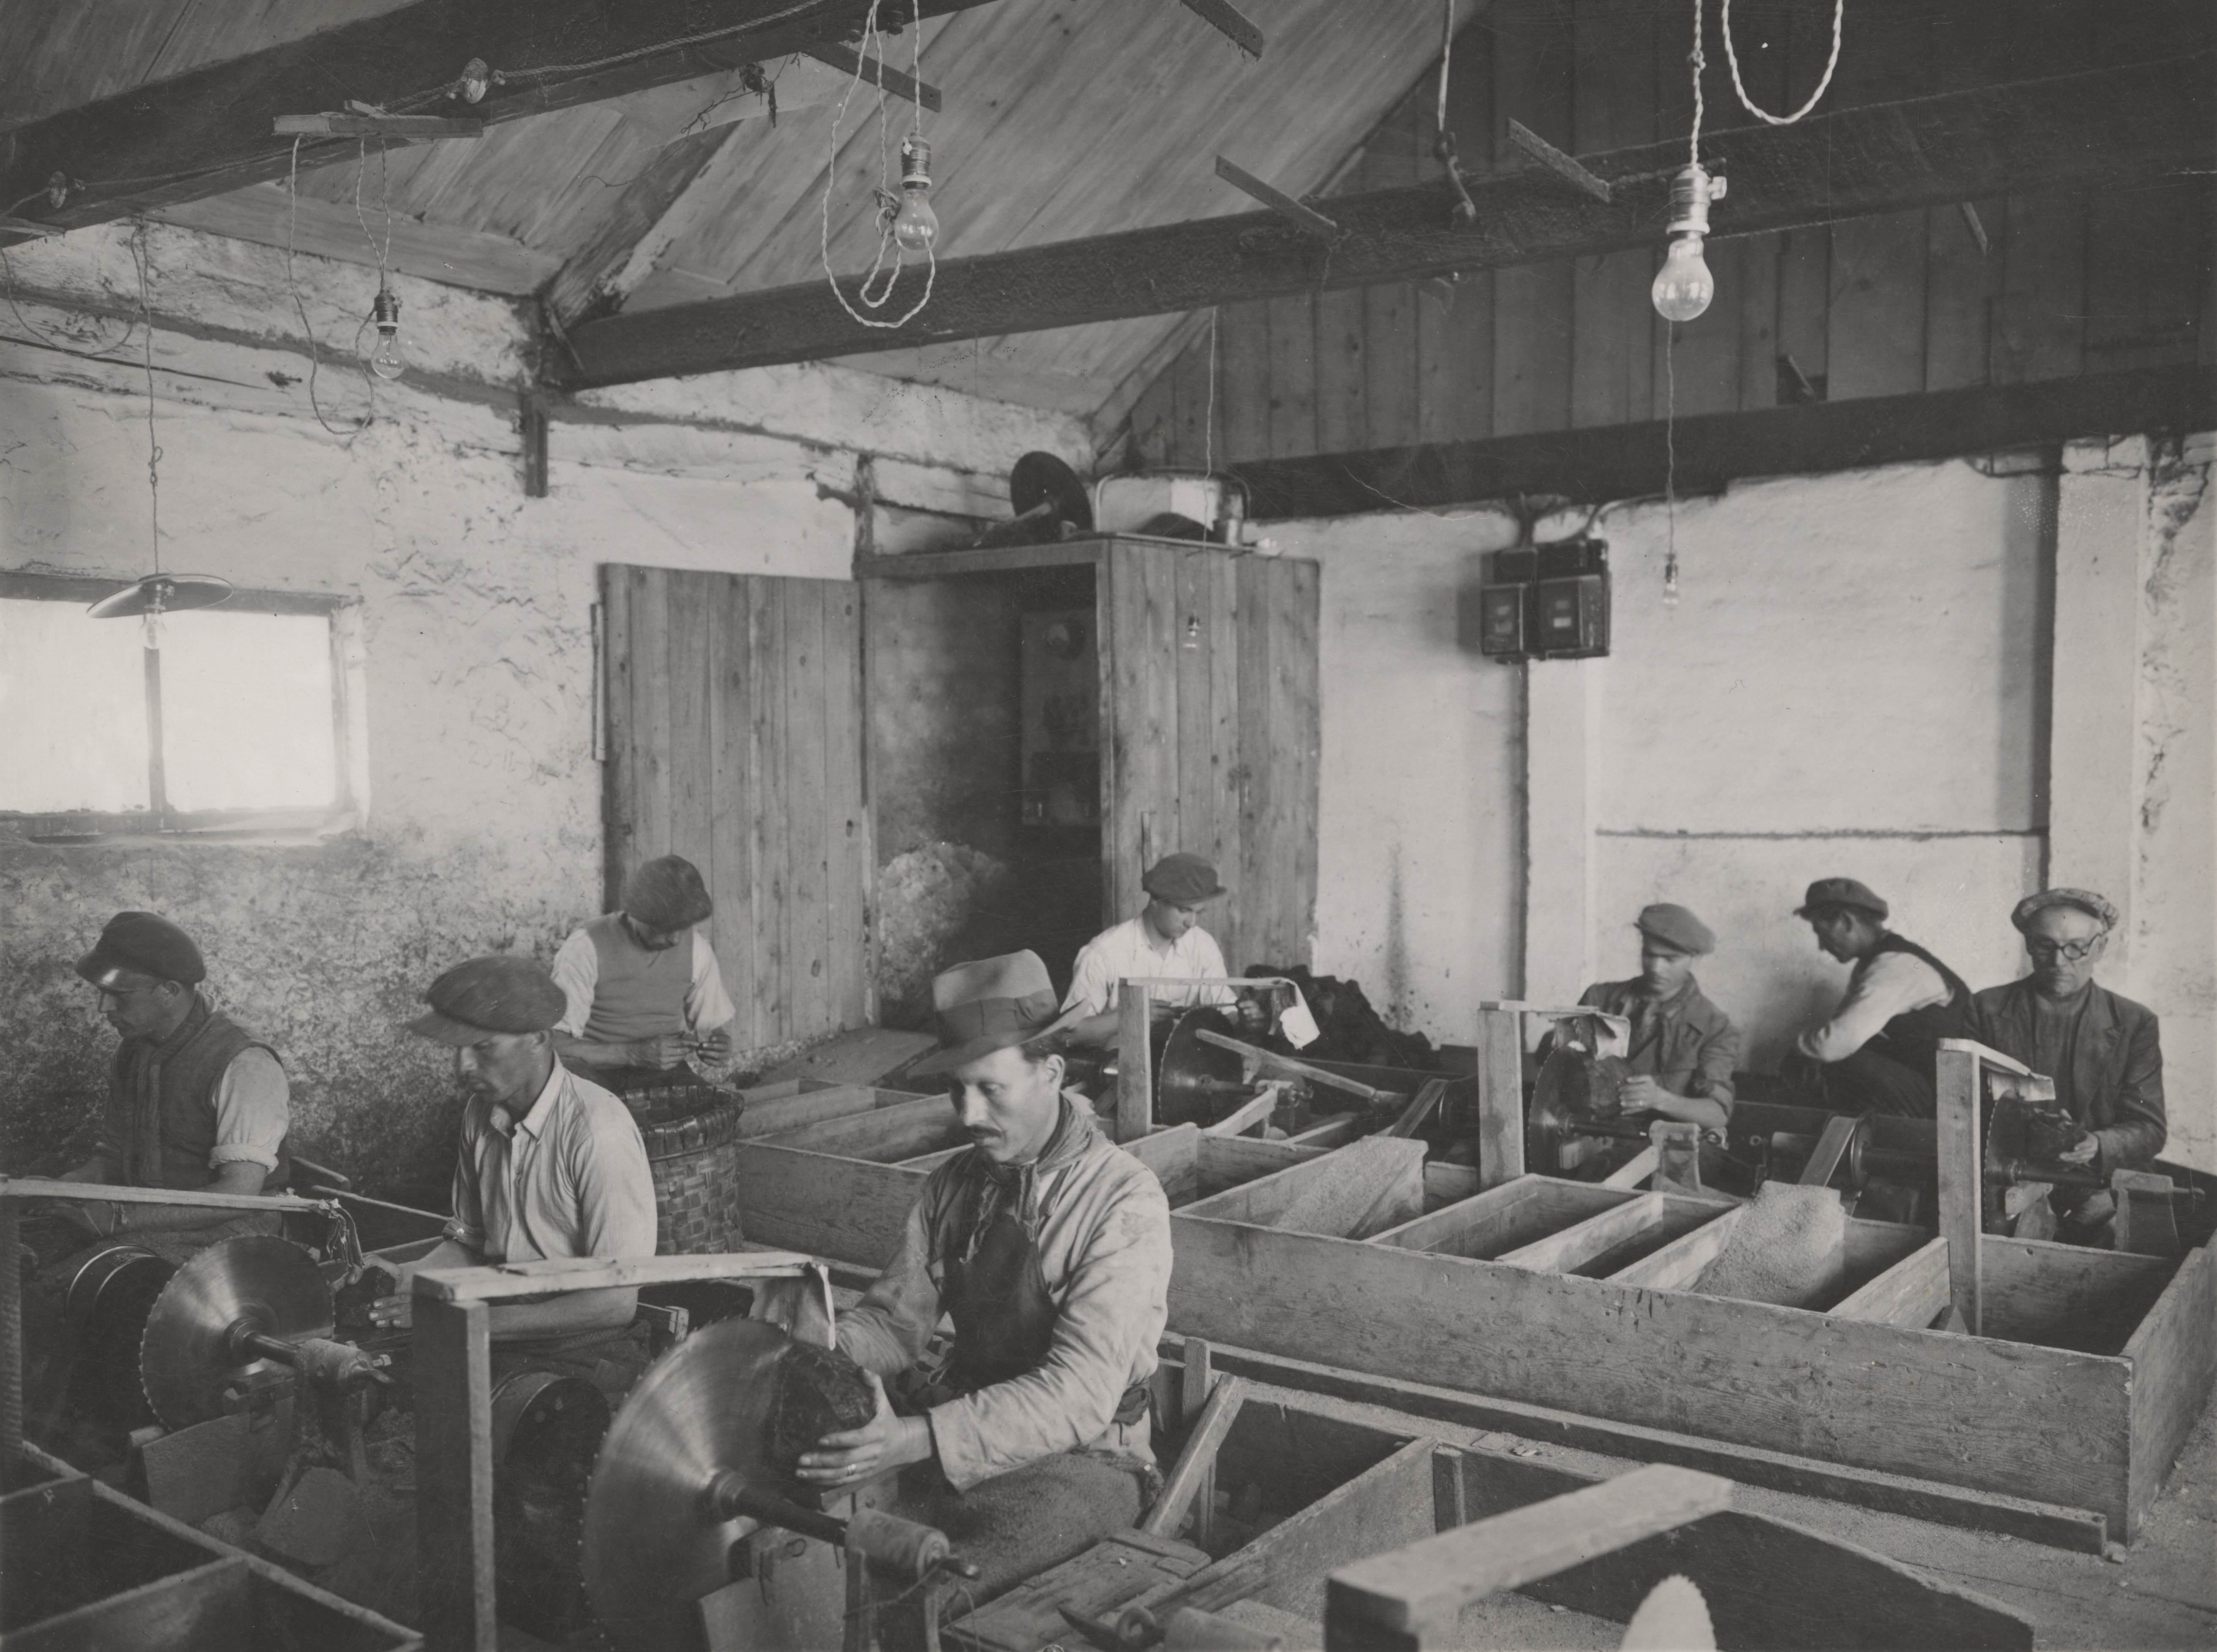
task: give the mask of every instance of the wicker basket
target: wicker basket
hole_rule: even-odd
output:
[[[743,1237],[737,1174],[738,1128],[744,1105],[728,1091],[703,1085],[668,1087],[635,1092],[624,1097],[639,1125],[650,1162],[657,1199],[657,1254],[719,1254],[732,1249]]]

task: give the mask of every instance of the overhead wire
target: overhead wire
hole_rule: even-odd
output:
[[[157,438],[155,404],[156,395],[151,343],[153,333],[149,295],[148,256],[145,246],[147,226],[142,219],[137,225],[130,244],[137,273],[144,344],[143,357],[146,390],[146,420],[149,444],[150,527],[152,556],[151,573],[157,576],[161,571],[161,546],[158,513],[159,464],[164,453]]]
[[[288,287],[310,349],[311,367],[307,385],[312,414],[326,432],[350,441],[370,425],[375,412],[375,383],[369,385],[370,404],[367,413],[349,428],[334,425],[322,410],[318,392],[320,358],[318,344],[302,297],[294,268],[294,244],[297,214],[297,164],[300,138],[295,135],[292,153],[292,170],[288,182],[285,266]]]
[[[874,62],[878,68],[880,177],[876,194],[880,201],[878,246],[871,267],[858,287],[857,296],[868,309],[881,309],[889,303],[904,262],[893,222],[899,204],[884,187],[888,179],[887,91],[884,83],[884,52],[878,21],[881,0],[871,0],[857,46],[855,65],[848,88],[835,109],[828,140],[828,156],[820,224],[820,255],[824,274],[837,300],[852,320],[873,330],[892,330],[907,324],[929,304],[936,280],[936,246],[926,244],[927,279],[917,301],[897,319],[886,320],[861,313],[847,298],[832,268],[830,248],[830,218],[837,180],[840,131],[850,99],[861,83],[865,68]],[[913,79],[921,84],[921,17],[911,18]],[[923,111],[920,98],[916,106],[913,132],[921,138]],[[885,287],[874,298],[870,288],[881,273],[886,273]]]
[[[1790,114],[1780,116],[1763,109],[1751,100],[1744,85],[1735,49],[1731,19],[1732,0],[1721,0],[1720,28],[1734,90],[1742,106],[1757,119],[1773,126],[1788,126],[1800,121],[1814,108],[1828,88],[1839,60],[1843,39],[1844,0],[1836,0],[1830,55],[1820,81],[1803,105]]]

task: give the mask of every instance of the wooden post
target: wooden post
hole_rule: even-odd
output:
[[[1451,1531],[1468,1523],[1467,1499],[1463,1469],[1464,1452],[1459,1448],[1443,1446],[1436,1448],[1432,1458],[1436,1532]]]
[[[1121,1143],[1131,1143],[1146,1135],[1152,1127],[1153,1111],[1151,1040],[1151,989],[1143,983],[1127,979],[1120,984],[1118,1002],[1120,1017],[1116,1124],[1116,1139]]]
[[[1977,1046],[1968,1041],[1942,1039],[1936,1060],[1936,1133],[1940,1235],[1948,1240],[1952,1311],[1948,1328],[1981,1335],[1981,1245],[1983,1191],[1983,1156],[1979,1125],[1980,1063]]]
[[[2182,1248],[2172,1199],[2175,1188],[2170,1177],[2158,1173],[2120,1168],[2112,1173],[2111,1184],[2116,1210],[2114,1219],[2115,1247],[2117,1251],[2161,1256],[2176,1256]]]
[[[1184,1343],[1180,1394],[1181,1426],[1189,1430],[1196,1429],[1214,1381],[1211,1344],[1199,1338],[1189,1338]],[[1205,1550],[1210,1547],[1213,1532],[1215,1466],[1213,1456],[1197,1483],[1195,1496],[1194,1543]]]
[[[15,1200],[0,1196],[0,1474],[12,1470],[21,1454],[22,1443],[22,1357],[18,1212]]]
[[[420,1280],[413,1302],[414,1389],[418,1396],[438,1396],[441,1402],[417,1406],[417,1544],[421,1601],[418,1617],[429,1652],[497,1652],[497,1633],[488,1305],[483,1302],[448,1303],[423,1292]]]
[[[1522,1011],[1498,1004],[1480,1003],[1478,1032],[1477,1132],[1479,1185],[1481,1192],[1524,1174],[1523,1062]]]

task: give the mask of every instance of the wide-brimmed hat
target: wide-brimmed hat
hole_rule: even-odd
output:
[[[1057,1015],[1057,1001],[1047,968],[1036,953],[1028,950],[959,965],[937,975],[933,981],[933,1003],[941,1048],[910,1069],[918,1077],[944,1074],[995,1051],[1024,1045],[1084,1018],[1083,1007]]]
[[[152,912],[128,910],[117,913],[106,925],[94,947],[76,961],[76,973],[103,989],[124,984],[135,977],[195,986],[206,977],[204,961],[195,942],[181,928]]]
[[[626,878],[622,891],[622,909],[639,923],[655,931],[671,932],[706,921],[713,915],[713,904],[698,868],[688,860],[672,854],[644,862]]]
[[[445,971],[423,995],[430,1010],[409,1022],[410,1031],[438,1043],[457,1047],[476,1044],[492,1034],[521,1034],[550,1030],[559,1021],[566,1008],[566,998],[545,966],[530,959],[508,953],[477,957]]]
[[[1195,905],[1228,892],[1219,882],[1214,866],[1198,855],[1180,852],[1164,856],[1143,877],[1142,888],[1147,893],[1174,904]]]
[[[1816,909],[1829,908],[1847,908],[1862,911],[1882,922],[1889,916],[1888,904],[1862,882],[1850,878],[1837,877],[1819,879],[1807,886],[1803,905],[1796,909],[1794,916],[1806,918]]]

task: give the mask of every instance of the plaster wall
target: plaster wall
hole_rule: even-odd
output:
[[[151,236],[164,566],[220,574],[239,586],[333,594],[355,605],[367,729],[367,812],[355,828],[314,842],[124,842],[61,847],[0,838],[0,1039],[12,1057],[0,1079],[0,1162],[13,1170],[66,1150],[96,1109],[113,1038],[69,966],[113,909],[160,909],[198,936],[210,960],[212,994],[280,1049],[294,1083],[294,1142],[380,1188],[428,1191],[442,1182],[456,1106],[441,1053],[404,1032],[422,989],[439,970],[480,950],[550,952],[578,918],[601,909],[601,772],[591,754],[598,566],[610,561],[838,579],[849,576],[860,510],[899,509],[911,538],[967,536],[986,484],[1028,447],[1084,453],[1078,424],[831,367],[713,377],[558,417],[550,439],[550,497],[523,497],[513,397],[523,334],[507,305],[427,285],[405,313],[423,322],[408,380],[380,390],[379,422],[346,441],[312,419],[280,256],[179,230]],[[147,565],[146,404],[135,336],[117,361],[81,361],[51,346],[105,343],[118,335],[132,250],[115,234],[11,254],[27,331],[0,327],[0,569],[133,576]],[[328,337],[353,272],[299,261],[318,336]],[[333,423],[361,406],[361,380],[324,362],[318,388]],[[849,442],[885,441],[891,482],[856,491],[861,456]]]

